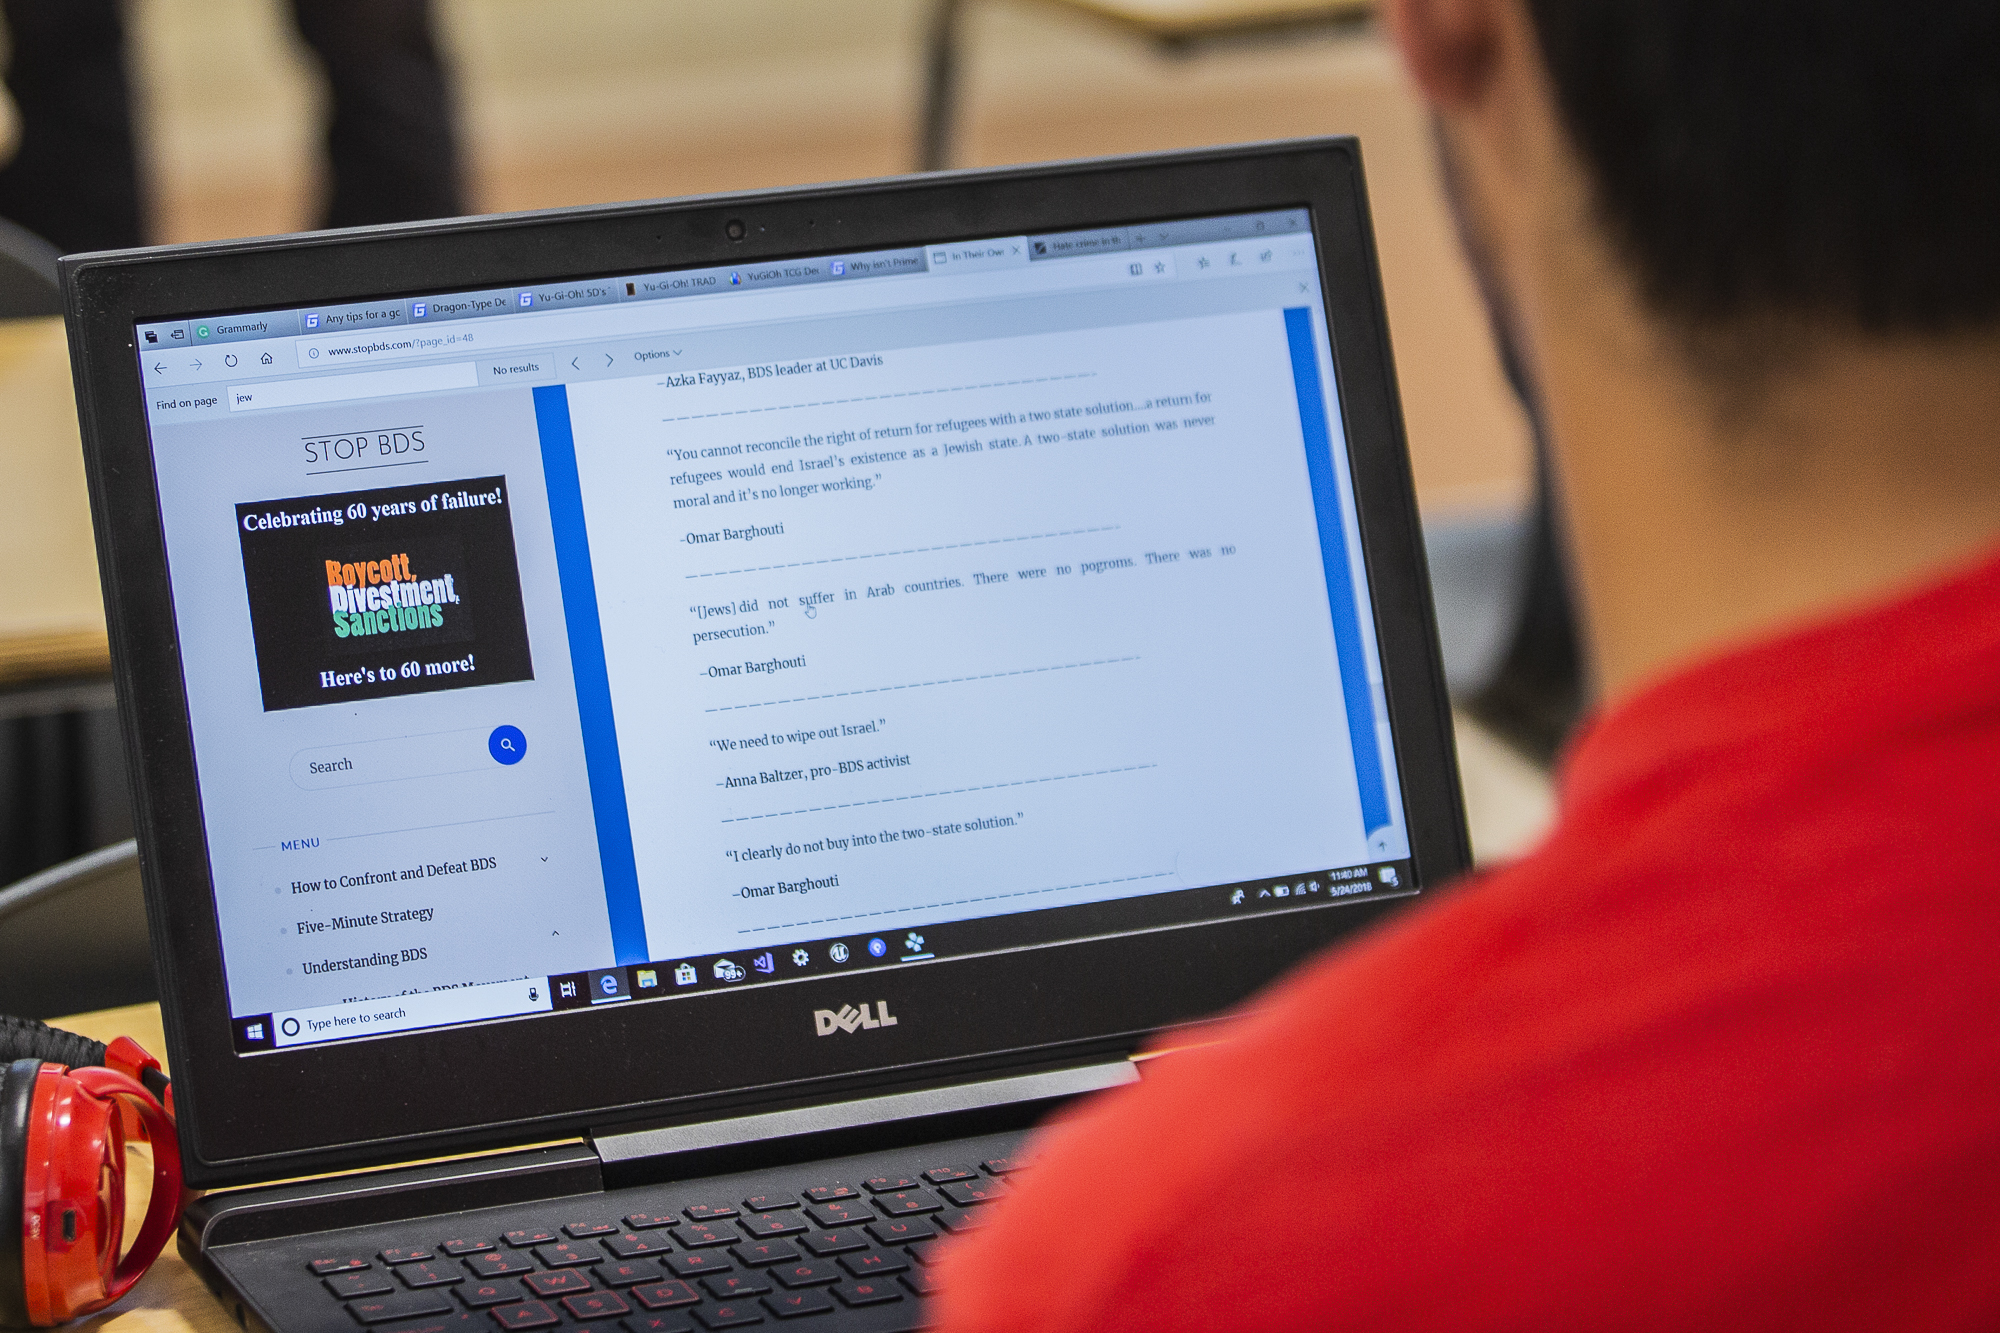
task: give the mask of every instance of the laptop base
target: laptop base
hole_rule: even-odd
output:
[[[879,1333],[922,1327],[928,1270],[943,1243],[980,1225],[983,1206],[1002,1195],[1027,1131],[1021,1129],[804,1163],[618,1189],[563,1193],[502,1205],[204,1246],[195,1227],[183,1228],[181,1251],[243,1327],[273,1333],[539,1333],[693,1333],[812,1317],[812,1326]],[[552,1168],[541,1179],[574,1179]]]

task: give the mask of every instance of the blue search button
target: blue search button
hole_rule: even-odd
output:
[[[493,759],[503,765],[515,764],[525,757],[526,745],[525,735],[519,728],[509,725],[503,725],[494,729],[488,739],[488,749]]]

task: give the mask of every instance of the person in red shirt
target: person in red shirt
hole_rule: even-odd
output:
[[[1428,101],[1461,230],[1553,449],[1600,708],[1563,760],[1558,826],[1530,857],[1433,894],[1390,924],[1307,965],[1185,1050],[1148,1062],[1142,1083],[1079,1106],[1050,1128],[986,1227],[942,1251],[932,1321],[946,1333],[1218,1329],[1987,1329],[2000,1327],[2000,207],[2000,8],[1979,0],[1382,0],[1414,83]]]

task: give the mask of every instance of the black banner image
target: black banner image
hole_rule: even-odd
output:
[[[236,510],[265,711],[533,679],[505,478],[486,478],[241,504]]]

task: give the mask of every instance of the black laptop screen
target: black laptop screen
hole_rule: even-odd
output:
[[[773,984],[1411,892],[1410,854],[1309,217],[1294,210],[163,322],[136,327],[237,1052],[242,1053]],[[880,1004],[819,1012],[822,1030],[894,1024]]]

